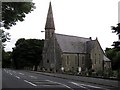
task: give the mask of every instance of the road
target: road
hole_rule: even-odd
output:
[[[38,73],[22,70],[17,70],[7,69],[3,69],[2,72],[2,88],[25,88],[29,89],[27,88],[31,89],[30,88],[34,90],[35,89],[44,90],[42,89],[47,90],[114,90],[111,87],[100,85],[88,83],[82,82],[71,80],[59,78],[45,75],[41,74],[36,74]]]

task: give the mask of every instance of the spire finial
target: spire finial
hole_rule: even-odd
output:
[[[51,4],[51,0],[50,0],[49,4]]]
[[[98,37],[96,37],[96,40],[98,40]]]

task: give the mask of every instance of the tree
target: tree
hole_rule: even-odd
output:
[[[6,29],[10,29],[10,27],[13,27],[11,26],[16,25],[16,22],[20,21],[24,21],[24,18],[27,16],[25,15],[31,13],[31,10],[32,12],[35,8],[34,4],[35,6],[35,4],[31,2],[2,2],[2,15],[0,12],[0,27],[4,27]],[[4,46],[6,45],[3,43],[9,40],[10,40],[10,36],[9,33],[5,32],[5,31],[0,29],[0,33],[1,41],[2,48],[1,48],[2,50],[0,51],[3,51],[3,57],[7,56],[6,55],[6,53],[4,51]],[[1,7],[1,2],[0,5]],[[4,61],[4,58],[3,59]]]
[[[0,31],[1,43],[1,44],[4,49],[5,43],[4,45],[5,42],[10,40],[9,36],[10,38],[10,34],[6,32],[2,29],[0,29]]]
[[[20,21],[24,21],[25,16],[26,18],[26,14],[27,14],[34,10],[35,8],[34,4],[35,6],[35,4],[31,2],[2,2],[2,22],[5,29],[10,29],[11,26],[16,25],[16,22]]]
[[[27,14],[34,10],[35,8],[34,4],[35,6],[35,4],[31,2],[2,2],[2,15],[0,12],[0,27],[4,27],[6,29],[10,29],[11,26],[16,25],[16,22],[20,21],[24,21],[25,16],[26,18],[26,14]],[[0,28],[0,35],[2,38],[1,43],[3,43],[9,40],[10,38],[8,37],[10,37],[9,33],[5,32],[2,28],[2,31]],[[4,47],[4,43],[2,46]],[[1,7],[1,2],[0,5]]]
[[[116,48],[106,48],[105,52],[107,56],[111,61],[112,65],[112,70],[117,70],[118,69],[118,65],[119,63],[120,64],[119,62],[118,64],[118,57],[119,59],[118,54],[118,52]]]
[[[114,31],[112,32],[117,34],[115,35],[118,35],[118,41],[114,41],[112,46],[114,46],[113,50],[114,48],[115,50],[115,54],[114,59],[113,59],[116,66],[115,66],[117,70],[118,74],[118,80],[120,80],[120,23],[118,23],[116,27],[114,26],[113,26],[110,28]]]
[[[10,34],[3,31],[2,29],[0,29],[0,54],[2,56],[0,59],[2,59],[2,62],[0,61],[0,65],[1,65],[1,62],[3,67],[5,67],[10,65],[7,65],[8,60],[9,61],[9,57],[8,54],[4,51],[5,43],[6,41],[9,41],[11,39],[9,38],[10,35],[9,35]],[[3,62],[3,63],[2,63]]]
[[[21,39],[20,39],[16,42],[15,46],[16,46],[13,50],[13,57],[12,55],[14,63],[14,64],[17,69],[20,69],[26,67],[31,67],[35,66],[35,70],[37,70],[37,66],[38,66],[42,59],[42,51],[44,43],[44,40],[31,39],[27,39],[27,40],[23,38]]]
[[[5,68],[10,68],[12,63],[11,60],[11,52],[5,52],[3,49],[2,54],[2,67]]]
[[[114,26],[113,26],[110,28],[114,31],[112,32],[117,34],[115,35],[118,35],[118,39],[120,40],[120,23],[118,23],[116,27]],[[120,41],[114,41],[113,44],[114,47],[116,48],[120,48]]]

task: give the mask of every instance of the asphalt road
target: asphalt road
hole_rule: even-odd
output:
[[[50,76],[47,76],[42,74],[38,74],[34,72],[27,71],[21,70],[15,70],[7,69],[3,69],[2,72],[2,86],[3,90],[5,89],[3,88],[20,88],[36,90],[36,89],[41,90],[114,90],[111,87],[99,85],[88,83],[75,81],[73,80],[64,79]]]

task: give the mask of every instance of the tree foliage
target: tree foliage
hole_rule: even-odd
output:
[[[0,27],[4,27],[6,29],[10,29],[11,26],[16,25],[16,22],[20,21],[24,21],[25,16],[26,18],[26,14],[27,14],[34,10],[35,8],[35,4],[31,2],[2,2],[2,16],[0,12]],[[0,29],[0,36],[2,39],[2,43],[3,43],[9,40],[10,38],[10,37],[9,33],[6,32],[2,29]],[[5,45],[4,43],[3,45]]]
[[[116,27],[114,26],[113,26],[110,28],[114,31],[112,32],[117,34],[115,35],[118,35],[118,39],[120,40],[120,23],[118,23]],[[120,48],[120,41],[114,41],[113,44],[114,47],[116,48]]]
[[[118,35],[118,41],[114,41],[112,46],[115,46],[112,48],[106,48],[105,52],[106,52],[107,57],[111,60],[112,65],[112,69],[117,71],[118,76],[117,74],[117,76],[120,81],[120,23],[118,23],[117,26],[112,26],[111,28],[113,33],[117,33],[115,34]]]
[[[10,34],[6,32],[2,29],[0,29],[0,35],[2,43],[3,43],[10,40],[10,37],[9,39],[10,35]]]
[[[20,21],[24,21],[25,16],[26,18],[26,14],[27,14],[34,10],[35,8],[34,3],[30,2],[3,2],[2,5],[2,22],[4,26],[5,29],[11,29],[9,28],[13,25],[16,25],[16,22]]]
[[[120,50],[117,49],[119,48],[106,48],[105,52],[107,56],[111,61],[112,65],[112,69],[114,70],[118,70],[120,68],[118,67],[120,64]]]
[[[5,52],[3,49],[2,52],[2,67],[5,68],[10,68],[12,64],[11,59],[11,52]]]
[[[111,27],[113,31],[114,34],[115,32],[118,36],[120,33],[120,23],[118,23],[116,27],[114,26]]]
[[[15,67],[16,68],[18,69],[26,67],[31,67],[35,66],[35,71],[37,68],[37,67],[40,63],[42,59],[42,51],[44,43],[44,40],[31,39],[27,39],[27,40],[23,38],[22,38],[18,40],[15,45],[16,46],[13,50],[13,54],[12,56]]]

